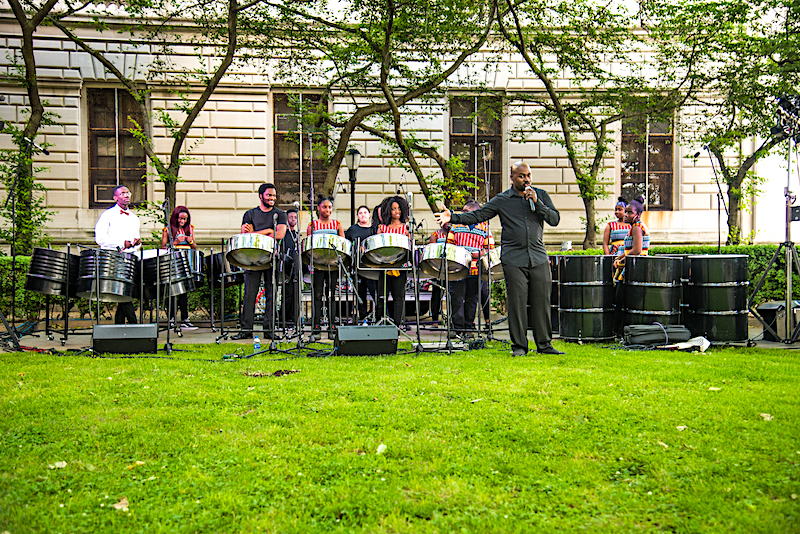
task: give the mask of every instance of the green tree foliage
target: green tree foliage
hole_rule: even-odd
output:
[[[788,133],[797,128],[775,128],[779,97],[797,94],[800,40],[798,36],[800,8],[796,2],[780,0],[753,1],[699,2],[652,5],[653,18],[668,17],[687,26],[702,27],[713,22],[715,30],[713,37],[699,52],[703,59],[703,90],[693,94],[687,102],[692,111],[686,114],[682,135],[684,142],[695,148],[705,146],[716,161],[720,180],[727,187],[728,229],[727,244],[739,244],[742,239],[741,211],[747,207],[747,201],[756,195],[760,179],[752,170],[754,165],[788,138]]]
[[[300,3],[266,2],[248,16],[248,31],[252,36],[268,30],[259,18],[260,13],[280,13],[279,32],[286,53],[279,58],[274,58],[269,47],[259,57],[274,68],[279,82],[296,87],[324,87],[324,93],[346,98],[347,110],[329,114],[326,109],[313,111],[339,135],[331,137],[327,175],[323,189],[331,192],[353,132],[359,128],[395,145],[414,174],[431,209],[437,211],[436,201],[417,159],[419,154],[433,158],[444,174],[449,172],[447,160],[439,154],[434,144],[409,137],[407,130],[410,119],[403,113],[409,104],[441,99],[448,82],[486,42],[492,27],[496,8],[492,2],[456,0],[413,0],[401,3],[394,0],[359,0],[337,3],[335,12],[323,0]],[[461,77],[459,86],[479,85],[477,81]]]
[[[608,196],[607,186],[613,183],[613,177],[603,174],[606,159],[613,156],[616,129],[621,121],[635,118],[670,122],[673,112],[693,89],[699,63],[694,54],[671,55],[662,46],[665,40],[681,43],[681,48],[700,46],[702,35],[693,35],[666,18],[656,27],[641,27],[636,14],[625,11],[622,5],[585,0],[552,2],[529,0],[518,2],[503,0],[499,20],[500,31],[513,50],[520,54],[528,68],[541,85],[541,89],[514,95],[517,101],[535,109],[525,126],[528,131],[556,126],[560,134],[552,140],[565,148],[585,209],[586,231],[583,246],[591,249],[597,241],[595,200]],[[660,32],[658,40],[653,36],[656,30]]]
[[[140,50],[142,41],[150,43],[149,51],[153,57],[144,80],[135,69],[126,70],[118,63],[119,52],[115,50],[107,51],[93,45],[91,40],[80,36],[74,30],[75,26],[86,21],[71,18],[72,12],[53,14],[47,18],[82,50],[101,63],[138,102],[143,120],[132,132],[141,143],[159,181],[164,183],[166,196],[174,208],[180,168],[187,161],[191,148],[185,145],[186,139],[195,120],[236,59],[239,42],[238,24],[241,12],[257,4],[258,0],[242,5],[236,0],[214,0],[198,3],[175,2],[171,0],[136,0],[114,5],[112,10],[104,4],[92,4],[95,26],[100,32],[112,28],[131,36],[122,49],[132,53]],[[149,89],[145,82],[157,82],[180,98],[176,109],[154,109],[155,118],[166,128],[173,140],[168,159],[157,154],[153,141],[153,116],[148,104]],[[197,67],[177,67],[171,57],[177,47],[194,48],[197,56]],[[182,38],[187,27],[191,30],[188,37]]]

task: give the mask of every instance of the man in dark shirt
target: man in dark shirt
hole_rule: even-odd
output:
[[[531,175],[529,167],[521,161],[511,165],[511,188],[495,196],[482,207],[473,212],[456,215],[445,209],[436,216],[440,226],[449,222],[457,224],[475,224],[499,215],[502,227],[501,242],[501,258],[506,284],[509,330],[512,343],[512,355],[517,356],[525,355],[528,351],[527,328],[527,305],[530,303],[534,338],[539,353],[562,354],[551,345],[550,304],[551,276],[548,256],[542,239],[544,222],[556,227],[560,220],[560,215],[545,190],[530,187]]]
[[[240,333],[231,338],[235,340],[252,338],[252,333],[255,311],[255,305],[262,278],[263,276],[265,291],[265,305],[263,321],[264,337],[270,339],[274,336],[273,299],[273,269],[269,268],[264,270],[245,270],[245,276],[244,299],[240,321],[241,329]],[[241,233],[256,233],[273,237],[277,241],[282,240],[286,233],[287,217],[286,213],[275,206],[276,196],[276,187],[272,184],[262,184],[259,188],[260,205],[246,212],[243,218],[241,229]]]
[[[284,238],[281,243],[284,256],[283,289],[283,298],[280,304],[281,312],[279,316],[284,323],[284,328],[295,324],[297,317],[297,288],[299,267],[297,246],[299,241],[298,226],[298,208],[292,207],[286,211],[287,217],[287,230]]]

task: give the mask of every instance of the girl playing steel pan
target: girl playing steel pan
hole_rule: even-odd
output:
[[[405,287],[408,273],[404,270],[391,270],[381,273],[378,286],[379,304],[377,308],[378,318],[382,318],[385,306],[384,299],[391,295],[393,300],[390,316],[396,327],[401,328],[405,313]],[[383,203],[380,215],[381,223],[378,227],[377,234],[392,234],[409,235],[407,225],[409,209],[406,199],[401,195],[391,197],[389,202]],[[384,298],[384,283],[386,290],[386,295]]]
[[[321,330],[321,314],[323,303],[323,296],[327,303],[329,332],[330,337],[333,333],[333,326],[335,321],[333,296],[338,280],[338,271],[334,270],[328,271],[317,269],[312,267],[313,301],[312,306],[312,335],[310,339],[312,342],[320,340]],[[331,218],[333,208],[331,197],[319,197],[317,205],[318,219],[309,224],[307,230],[307,236],[316,235],[333,234],[344,238],[344,230],[339,221]]]
[[[170,231],[173,239],[172,244],[175,249],[189,249],[196,250],[196,245],[194,228],[191,222],[191,218],[189,210],[184,206],[177,206],[170,217],[169,228],[164,228],[162,232],[161,248],[168,248]],[[172,317],[170,318],[171,326],[174,324],[177,314],[177,309],[180,309],[181,315],[181,321],[180,328],[183,330],[194,330],[197,328],[188,320],[188,294],[184,293],[176,297],[172,298],[177,300],[172,305]]]

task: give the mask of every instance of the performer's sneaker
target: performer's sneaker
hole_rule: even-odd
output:
[[[184,330],[195,330],[198,328],[191,323],[192,322],[186,321],[181,324],[181,329]]]

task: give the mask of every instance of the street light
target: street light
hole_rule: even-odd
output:
[[[356,217],[355,206],[355,187],[357,170],[360,164],[361,154],[357,149],[353,148],[347,151],[345,155],[345,162],[349,172],[350,191],[351,209],[351,225],[355,224]]]

